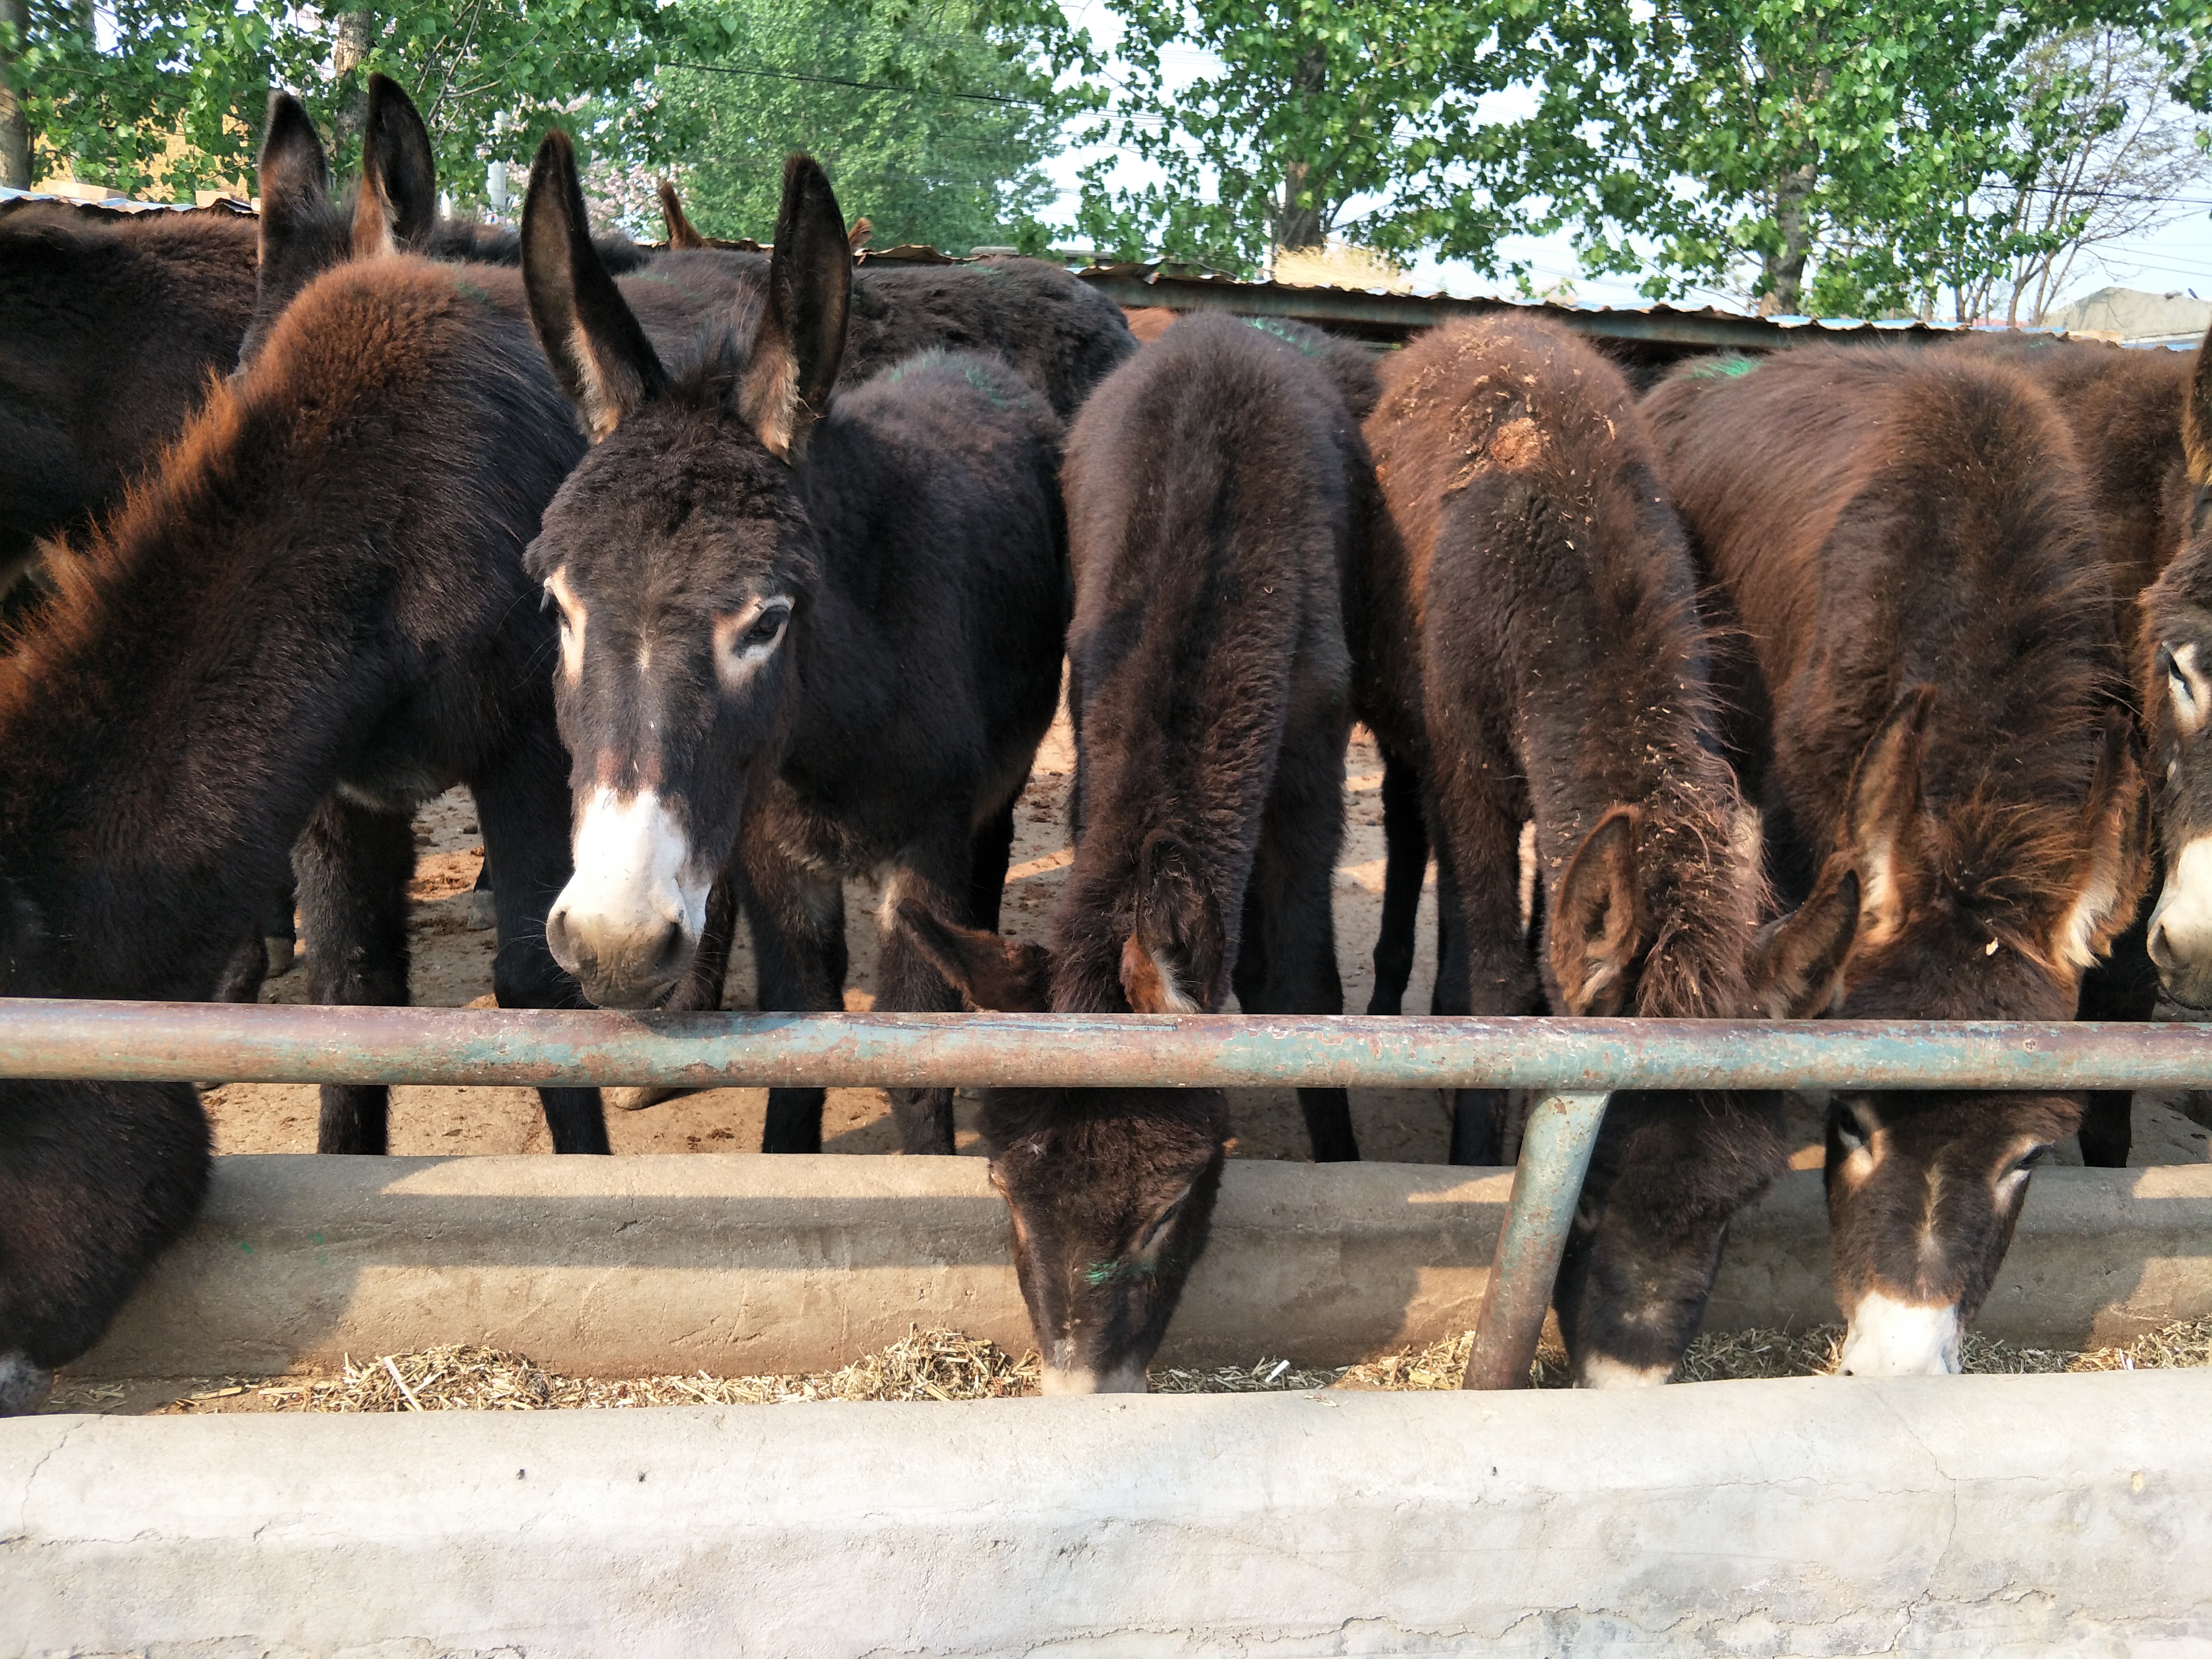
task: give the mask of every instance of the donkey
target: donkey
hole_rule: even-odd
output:
[[[2008,333],[1970,335],[1951,349],[1978,352],[2021,370],[2053,398],[2073,435],[2090,487],[2124,647],[2130,647],[2141,635],[2144,592],[2190,542],[2195,495],[2183,444],[2184,411],[2195,361],[2190,355]],[[2084,975],[2079,1018],[2148,1021],[2155,1011],[2161,973],[2148,949],[2154,894],[2147,893],[2133,922],[2113,941],[2109,955]],[[2078,1135],[2084,1164],[2094,1167],[2125,1167],[2131,1142],[2131,1091],[2092,1091]],[[2136,661],[2136,703],[2146,743],[2155,747],[2172,682],[2154,651]],[[2164,840],[2163,791],[2153,794],[2154,830]]]
[[[1047,404],[999,362],[931,352],[836,395],[852,269],[842,216],[822,169],[804,156],[788,161],[764,308],[747,329],[709,335],[694,362],[671,375],[592,248],[569,141],[556,131],[539,147],[524,213],[525,275],[537,336],[596,444],[550,509],[526,562],[559,611],[562,641],[554,691],[574,764],[575,872],[546,921],[553,952],[602,1006],[640,1007],[669,997],[699,962],[714,878],[732,872],[752,927],[764,1009],[840,1009],[845,967],[842,878],[872,866],[890,871],[887,909],[904,896],[993,922],[1010,843],[997,834],[1055,709],[1067,609],[1065,529],[1054,480],[1062,431]],[[886,932],[878,1006],[924,1012],[957,1009],[957,996],[902,937]],[[891,1098],[907,1152],[953,1151],[951,1091],[897,1090]],[[764,1151],[818,1151],[822,1091],[771,1090]]]
[[[1755,833],[1720,749],[1694,563],[1626,382],[1617,369],[1565,330],[1533,320],[1485,319],[1439,327],[1389,361],[1368,431],[1396,537],[1369,565],[1370,629],[1407,644],[1380,666],[1396,676],[1394,702],[1419,722],[1392,735],[1418,757],[1444,916],[1437,1012],[1729,1018],[1750,1011],[1745,970],[1763,902]],[[1557,1285],[1558,1310],[1582,1384],[1664,1382],[1698,1328],[1731,1215],[1784,1167],[1777,1096],[1619,1094],[1612,1101]],[[1505,1143],[1504,1092],[1468,1089],[1455,1100],[1452,1161],[1496,1163]],[[1534,842],[1535,884],[1523,900],[1523,825]]]
[[[262,194],[255,305],[237,356],[249,362],[289,301],[319,273],[347,259],[404,252],[446,261],[516,266],[520,262],[520,237],[511,230],[440,216],[434,155],[427,125],[402,87],[380,72],[370,75],[363,120],[362,175],[353,189],[334,200],[325,153],[305,107],[288,92],[275,92],[269,100],[259,175]],[[650,260],[651,252],[617,235],[599,238],[602,263],[617,274],[639,270]],[[726,276],[714,297],[726,299]]]
[[[2179,481],[2164,491],[2165,518],[2178,527],[2182,550],[2141,599],[2141,621],[2134,646],[2150,750],[2158,779],[2154,799],[2163,865],[2161,880],[2146,941],[2167,997],[2193,1010],[2212,1009],[2212,775],[2200,738],[2212,708],[2212,362],[2201,348],[2192,364],[2180,423],[2184,459]]]
[[[181,428],[211,374],[233,363],[254,301],[256,252],[253,221],[227,210],[123,213],[33,201],[0,204],[0,594],[9,592],[31,569],[40,538],[80,532],[120,496],[125,481]]]
[[[1054,916],[1050,953],[903,901],[896,921],[975,1008],[1092,1012],[1218,1012],[1233,984],[1246,1012],[1340,1012],[1329,892],[1339,847],[1352,674],[1343,606],[1348,572],[1365,535],[1371,463],[1332,368],[1373,382],[1364,356],[1300,325],[1208,315],[1183,322],[1108,379],[1075,423],[1064,476],[1076,589],[1068,681],[1078,756],[1074,862]],[[1048,1392],[1143,1391],[1146,1370],[1206,1240],[1230,1128],[1220,1090],[1012,1091],[988,1093],[982,1122],[995,1183],[1009,1202],[1018,1274],[1046,1364]],[[1300,1091],[1316,1159],[1358,1155],[1343,1092]]]
[[[2015,371],[1969,356],[1802,347],[1741,374],[1678,377],[1645,401],[1682,512],[1745,632],[1746,707],[1771,711],[1735,734],[1746,787],[1763,806],[1772,870],[1795,909],[1765,934],[1753,964],[1753,995],[1770,1017],[2064,1019],[2075,1016],[2083,975],[2132,915],[2146,876],[2144,794],[2109,580],[2075,448],[2051,402]],[[2081,1120],[2081,1095],[1848,1091],[1831,1100],[1826,1173],[1837,1298],[1850,1319],[1841,1368],[1862,1375],[1957,1370],[1960,1338],[2000,1265],[2036,1163]]]
[[[929,265],[884,262],[861,265],[853,276],[841,380],[854,385],[923,351],[935,349],[999,355],[1048,400],[1062,422],[1072,421],[1091,390],[1137,348],[1124,313],[1112,301],[1060,265],[1027,258],[991,257],[970,262]],[[755,281],[765,280],[768,259],[755,243],[704,238],[689,224],[672,185],[663,181],[659,191],[670,229],[670,251],[655,259],[655,272],[672,280],[694,271],[734,268]]]
[[[500,877],[495,988],[502,1006],[580,1006],[544,945],[544,910],[568,877],[568,799],[548,677],[558,638],[520,564],[544,507],[586,447],[520,313],[514,273],[395,257],[347,264],[308,285],[287,309],[253,366],[220,385],[150,479],[79,551],[58,560],[56,598],[0,675],[0,994],[203,1000],[295,846],[317,1000],[405,1001],[404,884],[412,866],[411,808],[457,781],[470,787]],[[0,1365],[13,1407],[96,1339],[148,1261],[188,1223],[206,1176],[205,1124],[189,1087],[7,1082],[0,1098]],[[326,1151],[378,1152],[385,1146],[382,1089],[325,1090],[320,1143]],[[549,1088],[542,1095],[557,1150],[607,1150],[596,1091]]]

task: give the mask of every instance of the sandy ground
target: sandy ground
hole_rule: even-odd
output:
[[[411,924],[413,1001],[426,1006],[490,1006],[493,933],[470,927],[470,894],[483,858],[473,803],[458,790],[428,805],[416,820],[418,860]],[[550,1143],[534,1092],[523,1089],[402,1087],[393,1091],[390,1150],[400,1155],[550,1152]],[[1346,844],[1335,884],[1338,956],[1347,1012],[1364,1012],[1372,986],[1371,950],[1379,920],[1384,865],[1379,755],[1363,731],[1347,755]],[[1065,824],[1073,757],[1064,720],[1046,740],[1018,810],[1018,832],[1000,924],[1010,934],[1040,940],[1071,856]],[[617,1153],[756,1151],[762,1133],[766,1091],[730,1088],[685,1097],[638,1112],[609,1111],[611,1140]],[[313,1086],[234,1084],[206,1093],[219,1152],[313,1152],[319,1097]],[[1443,1162],[1449,1133],[1443,1097],[1431,1091],[1353,1091],[1351,1107],[1364,1157],[1396,1162]],[[1304,1158],[1307,1141],[1293,1091],[1286,1090],[1232,1091],[1236,1156]],[[884,1096],[876,1090],[833,1090],[828,1097],[823,1146],[830,1152],[883,1153],[898,1150]],[[2134,1164],[2212,1161],[2207,1132],[2161,1097],[2139,1096],[2136,1103]],[[847,891],[851,971],[846,1006],[858,1012],[871,1007],[877,958],[874,884],[856,880]],[[1420,914],[1417,960],[1404,1006],[1425,1011],[1435,972],[1433,871]],[[1809,1102],[1798,1103],[1791,1121],[1798,1167],[1820,1166],[1820,1114]],[[750,949],[741,927],[724,1000],[726,1008],[751,1007],[756,995]],[[956,1104],[960,1152],[976,1153],[975,1101],[963,1094]],[[268,983],[264,1001],[304,1002],[305,975],[298,970]],[[2057,1162],[2079,1162],[2070,1146],[2058,1151]]]

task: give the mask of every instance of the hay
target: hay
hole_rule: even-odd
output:
[[[165,1413],[264,1411],[361,1413],[619,1408],[684,1405],[755,1405],[806,1401],[965,1401],[1035,1395],[1041,1371],[1034,1352],[1014,1358],[994,1344],[945,1329],[915,1330],[903,1340],[836,1370],[799,1375],[717,1377],[703,1372],[626,1380],[565,1376],[514,1352],[455,1346],[346,1363],[337,1376],[212,1381],[159,1408]],[[1344,1368],[1302,1368],[1284,1358],[1264,1358],[1248,1367],[1154,1370],[1152,1386],[1158,1394],[1242,1394],[1334,1389],[1404,1391],[1457,1389],[1472,1346],[1472,1332]],[[1964,1345],[1965,1370],[1974,1374],[2094,1372],[2212,1365],[2212,1319],[2173,1324],[2120,1345],[2081,1352],[2022,1347],[1969,1332]],[[1796,1332],[1755,1330],[1699,1337],[1681,1363],[1680,1381],[1700,1382],[1830,1375],[1844,1334],[1836,1325]],[[1565,1388],[1571,1381],[1563,1352],[1544,1349],[1531,1369],[1534,1387]],[[77,1384],[61,1409],[97,1409],[121,1400],[119,1385]]]

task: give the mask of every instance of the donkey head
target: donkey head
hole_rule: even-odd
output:
[[[1050,1393],[1138,1392],[1209,1231],[1228,1139],[1225,1099],[1218,1090],[993,1090],[986,1097],[981,1127],[992,1158],[991,1180],[1008,1203],[1018,1274],[1045,1360],[1044,1389]],[[896,908],[893,923],[978,1010],[1041,1012],[1051,1007],[1052,958],[1039,946],[957,926],[910,902]]]
[[[1923,808],[1921,769],[1933,690],[1923,685],[1902,695],[1863,750],[1851,779],[1836,845],[1801,909],[1766,931],[1753,975],[1759,1002],[1770,1016],[1916,1019],[2067,1019],[2075,1012],[2081,975],[2131,914],[2141,854],[2142,790],[2131,719],[2116,709],[2106,720],[2069,868],[2054,868],[2032,906],[1978,907],[1957,872],[1966,855],[1942,844],[1943,828]],[[1957,1370],[1962,1324],[1976,1312],[2008,1244],[2033,1165],[2081,1121],[2081,1097],[2052,1094],[1838,1091],[1830,1104],[1826,1171],[1836,1296],[1850,1319],[1841,1369],[1864,1375]]]
[[[2158,774],[2155,814],[2163,860],[2163,884],[2149,927],[2148,948],[2168,998],[2195,1009],[2212,1008],[2212,765],[2203,736],[2212,709],[2212,362],[2201,351],[2185,410],[2184,434],[2189,481],[2196,487],[2185,549],[2141,599],[2142,630],[2138,648],[2148,671],[2139,677],[2151,750]]]
[[[256,305],[240,351],[241,365],[254,361],[269,331],[294,297],[320,273],[350,258],[422,248],[435,224],[437,191],[433,150],[421,116],[399,85],[380,74],[370,75],[364,126],[363,177],[350,215],[331,200],[328,158],[312,121],[297,99],[282,90],[270,94],[258,173],[262,202]]]
[[[826,406],[843,346],[852,264],[838,208],[822,169],[805,156],[788,161],[765,307],[752,338],[720,340],[681,378],[668,375],[592,244],[569,139],[553,132],[534,161],[522,226],[526,301],[540,343],[596,445],[557,495],[525,561],[560,611],[561,661],[554,681],[560,728],[573,757],[575,874],[553,906],[547,933],[554,956],[602,1006],[645,1006],[664,995],[690,963],[700,936],[708,886],[733,849],[749,786],[779,763],[799,675],[791,636],[805,636],[818,560],[802,471],[808,432]]]

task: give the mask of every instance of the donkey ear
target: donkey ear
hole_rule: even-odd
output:
[[[1925,728],[1936,692],[1925,684],[1908,689],[1897,700],[1864,748],[1855,767],[1846,800],[1841,839],[1856,867],[1867,916],[1863,943],[1880,944],[1902,932],[1923,850],[1920,836],[1920,772]]]
[[[277,262],[289,242],[307,222],[319,216],[329,206],[329,170],[324,147],[302,104],[290,94],[279,90],[270,94],[266,113],[264,142],[257,168],[261,204],[258,236],[260,261],[264,269]]]
[[[2148,801],[2141,766],[2139,739],[2135,720],[2126,710],[2115,708],[2106,714],[2083,817],[2084,844],[2068,883],[2069,902],[2048,944],[2052,960],[2086,970],[2109,951],[2112,939],[2131,919],[2148,878],[2149,848]]]
[[[364,131],[363,171],[352,229],[355,256],[371,257],[423,246],[434,226],[437,193],[434,161],[428,132],[417,109],[398,83],[380,72],[369,76]]]
[[[257,359],[267,336],[292,299],[319,273],[347,258],[343,222],[330,206],[328,166],[323,145],[303,106],[289,94],[279,91],[270,94],[257,171],[261,201],[254,308],[239,349],[241,366]]]
[[[1047,952],[1033,944],[950,923],[928,908],[908,899],[894,906],[894,926],[977,1011],[1038,1012],[1049,1012],[1050,962]]]
[[[1194,1013],[1212,1007],[1227,967],[1225,929],[1221,910],[1192,850],[1166,831],[1153,831],[1139,851],[1134,922],[1122,954],[1120,978],[1133,1012],[1151,1013]]]
[[[766,308],[740,389],[740,411],[773,454],[795,460],[811,424],[825,410],[843,351],[854,261],[840,210],[823,169],[811,157],[796,154],[787,160],[782,195],[770,264]]]
[[[1841,854],[1832,858],[1814,894],[1796,912],[1763,930],[1754,953],[1752,975],[1754,1003],[1771,1019],[1814,1018],[1833,1006],[1856,937],[1860,912],[1861,888],[1857,875]]]
[[[693,225],[684,212],[672,181],[664,179],[658,182],[657,192],[667,231],[667,245],[670,249],[700,249],[708,246],[707,240]]]
[[[533,161],[524,210],[521,240],[526,294],[531,321],[557,380],[578,407],[593,441],[605,440],[628,415],[666,388],[667,377],[647,337],[610,276],[592,240],[571,140],[556,129],[544,137]]]
[[[1549,960],[1568,1014],[1609,1016],[1620,1012],[1628,1004],[1631,971],[1649,939],[1636,853],[1641,814],[1634,806],[1615,806],[1592,830],[1575,853],[1561,881],[1549,929]]]

